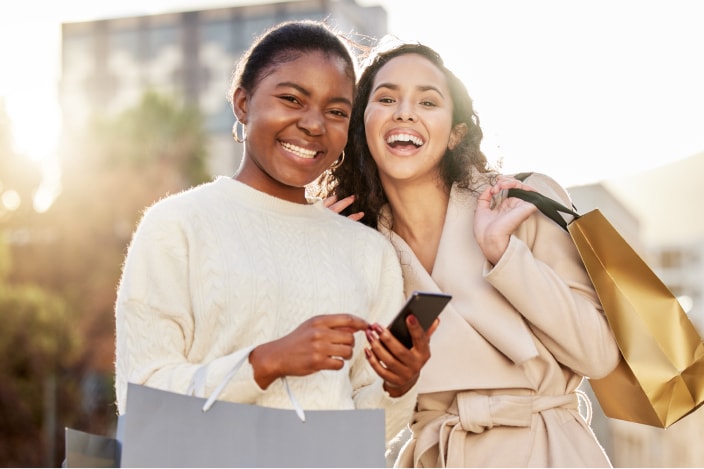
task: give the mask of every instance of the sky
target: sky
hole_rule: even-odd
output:
[[[389,31],[404,40],[424,42],[440,52],[449,67],[463,80],[475,102],[485,135],[483,149],[491,162],[502,161],[505,172],[533,170],[547,173],[566,186],[586,184],[651,169],[704,151],[704,0],[357,0],[362,5],[381,5],[388,11]],[[50,162],[61,125],[57,94],[60,71],[60,23],[65,22],[252,3],[235,0],[122,0],[118,2],[67,0],[28,0],[21,2],[3,2],[0,8],[0,95],[13,121],[17,149],[40,162]]]

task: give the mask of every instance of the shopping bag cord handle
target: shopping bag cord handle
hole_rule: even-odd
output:
[[[560,212],[571,215],[576,219],[580,217],[577,212],[565,206],[551,198],[535,191],[531,191],[515,188],[510,188],[507,193],[507,197],[516,197],[534,204],[542,213],[554,221],[566,231],[568,223],[560,214]]]
[[[289,398],[293,405],[295,411],[297,415],[302,422],[305,422],[305,415],[303,410],[294,395],[290,389],[288,382],[285,376],[281,378]]]
[[[215,389],[203,405],[202,411],[207,412],[212,406],[227,385],[248,357],[254,347],[249,347],[239,351],[240,355],[235,362],[230,370],[225,376],[222,381]],[[286,377],[282,377],[283,383],[289,398],[297,415],[302,422],[305,422],[305,414],[290,388]],[[205,374],[207,373],[207,365],[204,365],[195,373],[193,381],[189,387],[189,393],[195,390],[204,389]]]
[[[220,383],[211,394],[203,406],[202,411],[207,412],[222,392],[226,386],[236,373],[248,357],[253,348],[252,346],[239,351],[239,356],[228,373],[224,377]]]

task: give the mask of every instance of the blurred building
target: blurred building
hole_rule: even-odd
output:
[[[232,7],[69,23],[62,24],[62,72],[60,84],[60,97],[65,137],[81,131],[89,117],[95,114],[114,114],[137,104],[145,92],[154,91],[198,108],[204,114],[206,129],[210,136],[210,170],[212,174],[233,174],[238,165],[243,149],[233,141],[231,133],[234,117],[226,96],[235,62],[256,36],[275,23],[292,19],[326,20],[338,30],[360,43],[366,37],[380,37],[387,32],[387,12],[380,6],[360,6],[353,0],[305,0],[245,5],[241,5]]]
[[[679,298],[684,310],[701,335],[704,331],[704,319],[702,308],[702,291],[704,287],[704,234],[684,214],[690,213],[698,198],[690,200],[689,205],[678,200],[679,191],[668,189],[680,186],[691,170],[695,176],[704,158],[704,153],[676,164],[673,172],[671,167],[632,176],[628,181],[622,180],[572,187],[568,189],[579,214],[598,208],[668,287]],[[704,467],[704,454],[699,443],[704,437],[704,407],[698,410],[665,429],[608,418],[604,414],[587,381],[581,387],[589,396],[593,406],[592,427],[615,467]],[[644,237],[644,231],[648,223],[657,224],[659,219],[666,218],[665,212],[652,210],[654,204],[642,194],[649,193],[661,199],[664,206],[670,207],[668,214],[681,222],[680,230],[674,230],[678,235],[674,238],[655,236]],[[626,197],[614,187],[627,188],[631,197]],[[636,214],[648,213],[650,218]],[[658,181],[650,181],[651,176]]]
[[[679,299],[691,322],[698,330],[700,335],[704,335],[704,219],[701,215],[701,201],[704,197],[704,187],[701,183],[701,176],[704,172],[704,151],[664,166],[608,182],[606,186],[622,200],[626,201],[630,210],[637,215],[643,226],[642,237],[647,247],[647,261],[660,278]],[[615,420],[610,422],[614,452],[614,464],[633,467],[704,467],[704,452],[700,443],[704,438],[704,408],[700,408],[666,429],[662,429]]]
[[[583,214],[598,208],[624,238],[641,256],[646,257],[646,249],[642,237],[642,223],[634,213],[611,191],[601,183],[569,187],[568,191],[577,212]]]
[[[700,334],[704,336],[704,239],[696,242],[662,244],[651,248],[651,256],[654,268],[658,275],[668,287],[679,299],[688,316]]]
[[[704,172],[704,151],[691,156],[651,170],[605,182],[605,186],[621,200],[625,202],[628,208],[642,223],[641,237],[647,247],[646,257],[652,268],[680,301],[688,316],[701,335],[704,334],[704,219],[701,215],[701,201],[704,197],[704,187],[701,183],[701,176]]]

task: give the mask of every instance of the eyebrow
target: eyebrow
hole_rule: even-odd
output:
[[[277,83],[276,87],[290,87],[295,89],[307,97],[310,97],[311,93],[306,89],[294,82],[284,81],[286,82],[281,82]],[[337,102],[352,106],[352,101],[344,97],[333,97],[330,102],[339,103]]]
[[[422,92],[429,91],[434,91],[438,93],[441,97],[445,98],[445,96],[440,89],[435,86],[431,85],[423,85],[415,87]],[[399,85],[388,83],[381,83],[373,89],[373,93],[374,92],[382,88],[387,88],[394,91],[399,89]]]

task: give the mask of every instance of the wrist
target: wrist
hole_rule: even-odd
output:
[[[390,397],[396,398],[404,395],[414,386],[417,381],[417,377],[413,379],[402,385],[397,385],[390,383],[387,381],[383,381],[383,389],[388,393]]]
[[[276,371],[276,366],[269,357],[272,355],[267,353],[267,343],[254,348],[248,357],[253,370],[253,378],[259,387],[264,390],[268,388],[279,376]]]
[[[509,242],[509,238],[508,237],[504,238],[496,238],[488,241],[486,245],[483,249],[486,258],[493,266],[497,265],[503,256],[508,247]]]

